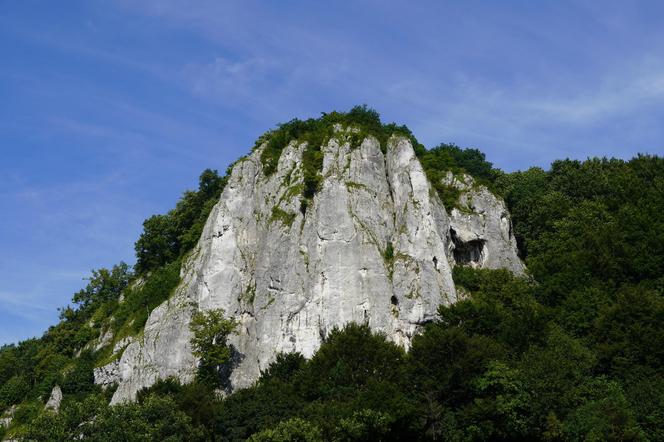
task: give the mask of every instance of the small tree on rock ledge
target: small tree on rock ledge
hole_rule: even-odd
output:
[[[230,360],[231,356],[231,349],[226,342],[229,335],[235,332],[238,324],[234,319],[230,319],[224,318],[224,309],[217,309],[204,312],[196,312],[192,317],[190,324],[190,329],[193,334],[191,341],[193,354],[199,358],[198,379],[201,382],[211,384],[217,386],[219,383],[219,368]]]

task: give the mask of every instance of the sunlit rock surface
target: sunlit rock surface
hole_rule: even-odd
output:
[[[61,389],[57,384],[52,390],[51,394],[49,399],[45,405],[45,408],[53,411],[58,412],[63,398],[63,394]]]

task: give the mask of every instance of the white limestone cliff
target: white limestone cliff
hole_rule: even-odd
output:
[[[406,348],[423,323],[434,319],[439,305],[454,303],[458,298],[452,279],[455,251],[469,241],[482,240],[482,255],[470,264],[487,268],[505,267],[523,273],[503,203],[490,194],[470,194],[467,208],[484,210],[477,219],[454,215],[450,218],[424,173],[409,141],[402,137],[391,137],[384,155],[376,138],[368,137],[357,148],[334,138],[324,146],[323,184],[304,214],[299,208],[303,180],[302,155],[306,145],[293,142],[282,153],[275,173],[265,177],[260,159],[261,147],[236,165],[217,205],[208,218],[201,239],[181,268],[182,281],[173,296],[151,313],[142,336],[128,345],[119,360],[94,371],[97,384],[119,383],[111,403],[135,399],[136,392],[162,378],[176,376],[184,382],[192,381],[197,363],[190,350],[189,320],[193,311],[220,308],[240,323],[238,333],[229,339],[234,354],[228,390],[249,386],[279,353],[298,351],[309,357],[316,351],[327,332],[352,321],[366,324]]]

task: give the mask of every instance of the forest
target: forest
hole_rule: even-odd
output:
[[[392,133],[410,137],[429,179],[448,209],[456,203],[454,190],[437,184],[444,172],[467,173],[504,199],[510,211],[520,254],[528,269],[527,277],[516,277],[504,270],[479,270],[462,266],[454,267],[454,282],[468,296],[455,304],[439,308],[437,320],[425,325],[408,352],[364,325],[353,324],[331,331],[310,360],[299,354],[281,354],[253,386],[224,397],[215,392],[223,383],[221,373],[229,355],[224,341],[236,325],[218,310],[196,316],[191,326],[197,341],[192,344],[201,361],[196,381],[185,386],[170,378],[140,392],[137,402],[108,407],[113,391],[94,384],[93,369],[113,359],[112,346],[124,337],[140,334],[150,311],[166,299],[179,281],[179,267],[200,236],[204,223],[228,180],[212,169],[202,172],[197,190],[185,192],[173,211],[148,218],[136,246],[136,264],[93,270],[87,283],[60,312],[60,321],[39,337],[0,348],[0,412],[14,406],[14,416],[9,428],[0,426],[0,436],[35,441],[85,440],[102,441],[385,441],[396,440],[489,441],[632,441],[664,441],[664,206],[664,157],[640,155],[629,160],[601,158],[554,161],[547,170],[537,167],[509,173],[494,168],[481,151],[445,143],[426,150],[405,126],[384,125],[376,112],[361,105],[346,113],[333,112],[312,120],[287,122],[258,139],[267,145],[262,158],[267,174],[286,144],[293,139],[308,140],[301,211],[307,210],[320,184],[321,145],[330,135],[334,124],[357,125],[357,137],[373,136],[384,142]],[[43,407],[54,385],[61,386],[64,397],[59,413]],[[98,349],[88,345],[108,325],[114,332],[113,342]]]

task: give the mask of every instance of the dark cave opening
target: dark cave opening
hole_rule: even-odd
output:
[[[455,246],[453,252],[454,258],[456,263],[462,265],[470,265],[472,266],[480,264],[483,258],[485,241],[481,239],[475,239],[468,241],[463,241],[459,238],[454,229],[450,229],[451,237]]]

